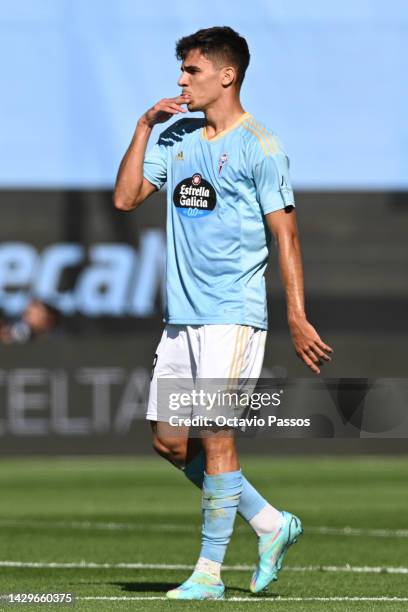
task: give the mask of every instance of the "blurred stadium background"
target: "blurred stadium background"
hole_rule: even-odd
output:
[[[0,193],[3,214],[0,229],[0,298],[2,339],[0,437],[2,454],[71,453],[149,453],[148,433],[143,415],[152,357],[162,328],[165,228],[165,192],[158,193],[137,212],[129,215],[112,209],[111,194],[117,168],[141,113],[158,98],[177,94],[178,65],[174,55],[175,39],[200,27],[228,23],[247,37],[252,57],[243,92],[244,106],[278,133],[290,154],[303,248],[309,317],[336,351],[333,363],[323,374],[331,378],[404,378],[407,370],[408,244],[408,128],[406,118],[407,82],[403,75],[407,50],[408,9],[404,1],[325,3],[321,1],[260,2],[255,12],[249,3],[191,5],[187,2],[140,4],[125,0],[119,2],[22,0],[2,3],[0,47],[4,85],[0,103],[1,142]],[[284,298],[273,252],[268,273],[270,328],[264,373],[280,378],[310,376],[294,354],[286,325]],[[317,441],[268,444],[266,452],[341,451],[406,451],[406,441]],[[33,298],[55,306],[62,318],[45,324],[46,332],[33,339],[21,320]]]
[[[322,375],[331,378],[403,379],[407,377],[408,311],[408,146],[406,57],[408,53],[408,4],[402,0],[344,0],[340,3],[298,0],[221,3],[184,1],[139,3],[128,0],[16,0],[1,0],[0,49],[3,88],[0,98],[0,194],[2,210],[0,229],[0,442],[2,491],[8,492],[0,526],[10,530],[10,517],[27,521],[4,536],[1,557],[11,559],[60,559],[43,532],[29,527],[30,520],[137,520],[131,509],[132,497],[123,501],[133,477],[125,459],[99,464],[108,472],[96,493],[98,462],[52,465],[55,455],[142,455],[135,469],[142,480],[144,455],[151,454],[149,430],[143,419],[152,359],[162,328],[165,238],[165,192],[158,193],[136,213],[128,214],[113,210],[111,196],[117,168],[139,117],[156,99],[177,94],[178,65],[174,56],[175,40],[204,26],[231,25],[247,38],[252,58],[242,93],[245,108],[279,134],[289,152],[303,249],[308,314],[328,343],[335,347],[335,359]],[[303,491],[335,493],[329,484],[338,472],[342,485],[324,519],[310,506],[303,510],[314,525],[362,526],[358,508],[337,516],[342,500],[357,493],[351,482],[363,461],[361,509],[377,503],[391,474],[399,474],[377,517],[373,510],[371,526],[407,528],[403,484],[407,474],[405,456],[396,465],[360,459],[337,460],[319,474],[319,461],[309,464],[317,479],[305,468]],[[280,439],[273,442],[240,441],[244,453],[264,455],[252,464],[254,479],[273,469],[268,455],[313,453],[319,455],[406,454],[408,439],[357,439]],[[276,254],[272,254],[267,279],[271,322],[264,374],[281,378],[310,377],[293,352],[285,320],[284,298],[278,275]],[[82,558],[125,560],[132,557],[110,552],[111,542],[101,539],[99,548],[88,532],[89,558],[83,544]],[[61,314],[34,315],[40,333],[33,333],[24,314],[34,299],[52,306]],[[150,510],[141,502],[143,494],[159,505],[159,492],[143,481],[138,499],[146,520]],[[161,487],[166,479],[179,477],[154,460],[150,473]],[[66,484],[70,502],[48,506],[47,492],[54,494]],[[391,547],[378,563],[406,563],[406,544],[395,559]],[[11,462],[8,457],[50,456],[37,464]],[[125,505],[119,513],[118,498],[105,501],[124,472],[124,480],[117,492]],[[27,585],[47,585],[47,570],[31,575]],[[155,561],[141,544],[135,560]],[[17,569],[14,578],[0,587],[3,591],[21,584]],[[341,562],[351,559],[346,544],[341,544]],[[384,476],[370,489],[373,470]],[[289,488],[281,494],[282,503],[292,500]],[[333,562],[323,549],[319,563]],[[333,592],[329,582],[320,587],[321,593]],[[388,591],[382,577],[377,584],[381,592]],[[68,561],[75,557],[75,546],[66,554]],[[294,499],[301,513],[304,497]],[[293,474],[294,464],[289,461],[286,474]],[[175,500],[170,514],[177,521]],[[366,539],[367,551],[377,541]],[[87,491],[94,502],[85,504]],[[27,483],[37,483],[36,494]]]

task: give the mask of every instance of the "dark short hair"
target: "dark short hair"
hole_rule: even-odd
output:
[[[250,60],[250,54],[246,40],[230,27],[225,26],[221,27],[217,26],[212,28],[202,29],[191,35],[184,37],[177,41],[176,46],[176,55],[177,59],[183,61],[187,55],[192,50],[197,49],[205,56],[216,59],[221,58],[237,68],[237,84],[241,85]]]

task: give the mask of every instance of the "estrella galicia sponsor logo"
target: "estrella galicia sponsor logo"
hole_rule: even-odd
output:
[[[216,194],[212,185],[197,173],[191,177],[184,179],[175,187],[173,195],[173,201],[178,211],[181,215],[193,218],[198,218],[207,215],[213,211],[216,205]]]

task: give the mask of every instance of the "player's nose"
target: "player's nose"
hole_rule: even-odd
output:
[[[184,87],[187,85],[187,79],[185,73],[182,73],[177,83],[179,85],[177,86]]]

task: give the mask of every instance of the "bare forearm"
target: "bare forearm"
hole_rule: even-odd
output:
[[[320,374],[319,366],[325,361],[331,361],[330,355],[332,348],[323,342],[313,326],[308,322],[305,312],[303,270],[300,243],[297,232],[283,235],[278,241],[280,268],[286,295],[288,323],[296,353],[314,373]]]
[[[114,191],[114,201],[116,206],[125,210],[130,210],[136,207],[139,202],[139,198],[143,184],[143,163],[146,149],[152,129],[145,121],[139,120],[127,151],[122,160],[119,168]]]
[[[130,145],[120,165],[116,181],[113,199],[116,208],[123,210],[133,210],[155,191],[155,186],[143,178],[143,163],[147,145],[154,125],[164,122],[176,114],[187,112],[180,104],[187,104],[190,99],[188,95],[183,95],[172,98],[164,98],[144,113],[138,122]]]
[[[303,269],[300,245],[295,214],[293,210],[289,215],[282,211],[278,211],[267,215],[267,221],[270,231],[275,237],[278,247],[280,271],[286,295],[288,322],[296,354],[316,374],[320,373],[319,367],[323,361],[331,361],[330,355],[332,348],[323,342],[315,329],[308,321],[305,314]]]
[[[303,270],[300,243],[297,233],[286,234],[277,238],[280,270],[283,284],[286,296],[288,321],[290,322],[296,319],[305,318],[304,287]]]

